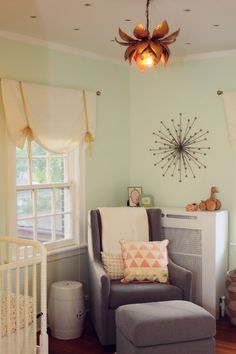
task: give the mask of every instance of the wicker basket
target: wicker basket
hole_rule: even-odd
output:
[[[230,270],[232,271],[228,271],[227,274],[228,277],[231,281],[236,283],[236,270]]]
[[[228,290],[230,301],[232,300],[235,301],[236,299],[236,286],[232,286],[232,283],[228,288]]]
[[[226,311],[229,317],[232,324],[235,325],[236,325],[236,270],[232,270],[227,272],[227,277],[225,287],[226,285]]]

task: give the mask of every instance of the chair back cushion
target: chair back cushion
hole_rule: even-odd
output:
[[[101,217],[102,229],[102,246],[103,252],[110,254],[121,254],[121,249],[119,241],[122,239],[137,241],[149,241],[149,233],[148,220],[147,213],[145,208],[135,207],[112,207],[110,208],[101,208],[99,209]]]

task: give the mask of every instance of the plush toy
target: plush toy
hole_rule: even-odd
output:
[[[201,211],[205,211],[206,209],[206,205],[205,201],[201,201],[198,205],[199,210]]]
[[[210,198],[209,198],[204,202],[206,206],[206,210],[211,211],[217,210],[220,209],[221,205],[221,202],[217,199],[216,198],[215,193],[218,193],[218,191],[216,187],[214,185],[212,188],[211,186],[211,191]]]
[[[198,209],[198,204],[194,203],[192,204],[188,204],[185,209],[187,210],[185,211],[197,211]]]
[[[216,198],[215,193],[218,193],[217,187],[213,186],[211,188],[210,198],[204,201],[202,201],[198,204],[194,203],[192,204],[188,204],[185,209],[187,210],[185,211],[196,211],[198,210],[203,211],[207,210],[208,211],[213,211],[217,210],[221,208],[221,202]]]

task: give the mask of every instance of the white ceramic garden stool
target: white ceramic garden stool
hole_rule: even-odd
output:
[[[48,309],[49,326],[50,326],[52,336],[56,338],[66,340],[78,338],[82,335],[84,319],[85,315],[85,309],[82,283],[74,281],[61,281],[52,283],[50,290]]]

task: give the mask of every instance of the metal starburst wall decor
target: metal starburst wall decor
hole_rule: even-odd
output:
[[[154,166],[160,166],[163,171],[162,177],[165,177],[168,173],[172,177],[178,176],[179,182],[182,182],[184,176],[186,179],[189,175],[196,179],[195,170],[207,167],[201,160],[206,154],[207,150],[211,150],[209,146],[203,146],[207,139],[206,135],[210,133],[207,131],[203,132],[202,128],[194,131],[194,125],[197,119],[198,118],[188,119],[184,123],[181,112],[177,123],[171,118],[172,127],[168,128],[161,120],[162,129],[157,132],[153,132],[153,134],[156,138],[155,142],[155,147],[150,149],[154,157],[157,157],[157,161],[154,164]]]

